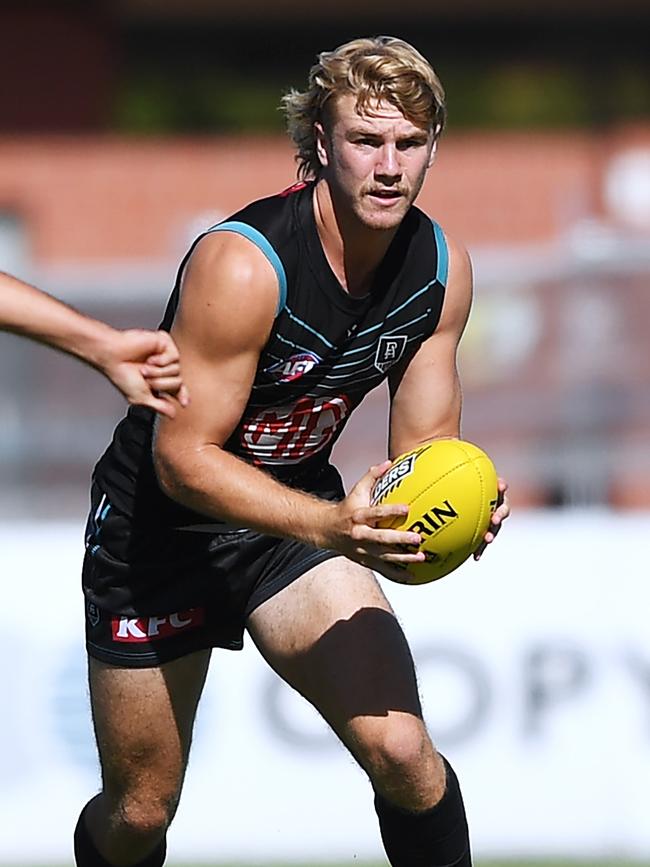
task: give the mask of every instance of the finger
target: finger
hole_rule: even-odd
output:
[[[488,542],[484,539],[473,553],[473,557],[475,561],[479,561],[482,555],[485,552]]]
[[[151,363],[149,359],[140,369],[142,375],[148,378],[161,377],[180,377],[180,364],[177,362],[168,362],[164,364],[159,364]]]
[[[500,529],[504,520],[510,516],[510,509],[508,504],[505,504],[496,509],[496,511],[491,516],[489,528],[494,534]]]
[[[174,395],[179,392],[183,384],[183,383],[180,377],[174,376],[176,377],[151,377],[146,380],[147,385],[152,391],[159,392],[163,392],[169,395]]]
[[[417,552],[397,554],[388,552],[382,555],[380,559],[384,562],[388,562],[394,564],[403,564],[420,563],[425,562],[426,558],[424,552]]]
[[[386,460],[379,464],[371,466],[367,472],[376,480],[392,465],[392,461]]]
[[[405,548],[419,547],[422,541],[421,535],[408,531],[396,530],[388,528],[378,528],[366,527],[364,532],[358,532],[354,534],[355,539],[367,548],[374,550],[380,548],[400,553]]]
[[[162,331],[155,332],[156,342],[156,347],[154,352],[147,358],[147,362],[156,365],[164,365],[179,361],[180,354],[176,345],[170,335],[166,332]]]
[[[483,538],[483,539],[487,545],[494,541],[494,539],[499,531],[501,525],[496,525],[490,524]]]
[[[142,406],[146,406],[154,410],[161,415],[173,419],[176,415],[176,409],[173,401],[165,396],[160,396],[150,395],[149,397],[137,402]]]
[[[176,398],[182,407],[187,407],[190,402],[190,397],[189,390],[186,385],[183,384],[177,393]]]
[[[495,514],[502,520],[508,517],[511,513],[511,509],[509,501],[507,499],[496,509]]]
[[[479,561],[489,544],[493,542],[501,527],[503,520],[509,516],[510,512],[509,504],[507,503],[505,495],[508,489],[508,484],[502,478],[498,478],[498,489],[497,498],[494,511],[490,519],[490,524],[486,533],[483,539],[473,554],[474,561]]]
[[[483,538],[483,540],[473,554],[474,560],[478,561],[486,550],[487,546],[493,542],[501,526],[494,526],[490,525],[490,527]]]
[[[379,464],[371,466],[363,477],[359,481],[355,487],[360,490],[367,490],[368,494],[369,495],[376,482],[391,465],[391,461],[385,461]]]
[[[373,546],[362,546],[356,549],[356,553],[360,558],[364,558],[368,560],[388,562],[399,564],[420,563],[426,561],[426,555],[415,546],[411,545],[396,548],[393,546]]]
[[[384,504],[376,506],[363,506],[355,510],[351,518],[355,523],[375,526],[378,521],[382,520],[386,520],[390,518],[401,519],[405,518],[409,512],[409,507],[405,504]]]
[[[166,366],[167,365],[180,363],[180,357],[178,352],[175,348],[161,353],[153,353],[149,355],[144,359],[144,363],[156,367]]]

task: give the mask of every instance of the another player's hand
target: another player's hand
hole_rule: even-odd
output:
[[[176,403],[183,407],[189,403],[189,394],[181,376],[178,350],[170,335],[162,331],[155,332],[137,329],[114,331],[101,364],[102,371],[124,395],[130,403],[149,407],[163,415],[173,418],[176,412]]]
[[[498,495],[495,509],[491,517],[491,521],[487,531],[481,543],[474,553],[473,557],[477,561],[479,560],[489,544],[493,542],[501,527],[503,522],[510,515],[510,508],[507,495],[508,485],[503,479],[498,478]]]
[[[333,537],[325,546],[339,551],[350,559],[394,579],[403,581],[403,567],[410,563],[422,562],[425,558],[423,553],[411,550],[422,542],[419,533],[380,528],[376,525],[380,520],[388,518],[404,518],[409,510],[407,505],[386,504],[374,506],[369,505],[372,489],[376,481],[392,464],[389,460],[379,465],[371,467],[343,501],[336,505],[336,520],[331,530]]]

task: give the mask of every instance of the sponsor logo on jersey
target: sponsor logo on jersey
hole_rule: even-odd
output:
[[[417,453],[408,456],[391,466],[376,482],[371,495],[371,505],[375,505],[391,492],[397,488],[405,478],[413,472],[417,456]]]
[[[204,624],[205,614],[204,608],[195,608],[162,616],[155,616],[131,618],[125,617],[112,617],[112,635],[113,641],[130,643],[137,642],[145,642],[170,638],[183,632]]]
[[[322,361],[316,354],[304,352],[294,355],[268,368],[266,372],[276,377],[277,382],[284,383],[295,380],[311,370]]]
[[[333,438],[350,413],[350,404],[347,396],[341,395],[333,398],[321,399],[310,397],[302,397],[293,405],[266,410],[243,422],[241,436],[241,448],[258,464],[289,464],[301,461],[323,449]]]
[[[374,362],[375,367],[384,373],[391,367],[400,360],[404,352],[407,342],[407,335],[381,335],[379,339]]]

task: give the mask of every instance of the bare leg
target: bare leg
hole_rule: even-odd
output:
[[[89,659],[89,677],[94,726],[101,762],[103,786],[101,793],[89,803],[85,813],[87,828],[99,854],[117,867],[136,864],[147,856],[162,839],[175,813],[181,789],[189,752],[194,717],[207,672],[211,652],[201,651],[156,668],[138,669],[117,668]]]
[[[407,642],[389,604],[371,571],[341,557],[321,563],[253,612],[248,623],[249,631],[263,655],[278,673],[317,708],[368,774],[376,791],[397,806],[410,811],[427,811],[441,799],[445,788],[445,770],[424,726],[412,659]]]

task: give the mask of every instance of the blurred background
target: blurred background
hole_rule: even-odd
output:
[[[252,200],[290,185],[296,167],[278,108],[281,93],[303,85],[316,54],[357,36],[387,33],[409,40],[431,60],[447,91],[450,122],[418,204],[471,249],[477,298],[460,357],[465,397],[464,436],[486,448],[511,487],[512,525],[479,567],[469,564],[438,588],[388,588],[414,644],[432,727],[464,773],[478,857],[588,857],[650,861],[647,783],[650,772],[650,639],[646,627],[650,499],[650,66],[647,2],[468,0],[300,4],[293,0],[121,0],[88,2],[0,1],[0,267],[115,325],[157,326],[180,258],[196,233]],[[0,638],[9,712],[0,723],[0,800],[13,821],[0,835],[0,863],[64,863],[76,806],[97,783],[84,689],[78,574],[89,474],[124,409],[121,397],[93,371],[37,345],[2,333],[0,346],[0,579],[8,594],[7,632]],[[256,860],[380,857],[365,785],[309,713],[246,653],[219,659],[202,715],[205,782],[227,774],[238,736],[252,763],[243,798],[257,791],[268,826],[257,850],[239,816],[205,827],[206,796],[197,770],[177,822],[177,858]],[[386,395],[381,389],[368,398],[335,451],[348,483],[383,456],[386,443]],[[27,835],[37,800],[58,802],[46,834]],[[311,826],[314,814],[353,798],[335,829]],[[283,814],[269,815],[269,799],[300,818],[304,836],[283,833]],[[312,803],[300,786],[317,788]]]

